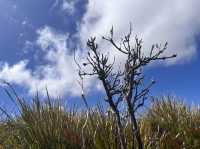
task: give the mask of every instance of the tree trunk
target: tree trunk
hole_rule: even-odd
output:
[[[140,131],[138,127],[137,121],[135,117],[134,113],[131,114],[131,119],[132,127],[133,135],[137,136],[136,137],[136,138],[138,145],[138,149],[143,149],[143,143],[141,138]],[[133,136],[133,140],[134,142],[134,138]]]
[[[117,118],[118,132],[119,137],[120,139],[121,149],[127,149],[127,145],[125,140],[124,131],[123,133],[123,128],[120,118],[121,120],[120,115],[118,111],[115,112]]]

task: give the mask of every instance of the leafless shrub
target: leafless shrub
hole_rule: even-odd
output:
[[[96,75],[100,81],[101,81],[106,94],[106,98],[105,100],[109,105],[112,110],[115,114],[117,122],[118,129],[118,133],[120,140],[120,144],[122,149],[126,149],[127,145],[123,128],[122,116],[119,109],[119,104],[123,102],[126,103],[126,110],[129,118],[131,122],[132,132],[132,149],[136,146],[140,149],[144,148],[143,147],[143,143],[140,135],[140,131],[138,127],[138,123],[136,117],[136,111],[144,105],[145,100],[147,100],[150,89],[155,82],[154,80],[144,87],[144,75],[143,68],[149,64],[154,61],[170,59],[176,57],[176,55],[164,56],[163,54],[167,48],[167,43],[162,46],[157,44],[151,46],[150,52],[148,56],[143,53],[142,48],[142,39],[137,38],[139,37],[132,38],[132,28],[130,25],[130,30],[128,34],[123,38],[119,45],[114,39],[113,26],[110,32],[110,37],[102,37],[109,43],[120,53],[125,55],[126,59],[124,65],[124,69],[122,70],[114,71],[114,65],[115,61],[110,64],[109,55],[105,54],[100,51],[96,42],[96,38],[92,37],[87,41],[87,45],[89,49],[86,61],[83,65],[85,67],[91,67],[92,72],[85,71],[80,67],[79,74],[82,79],[85,76],[92,76]],[[134,144],[136,138],[137,142],[137,145]],[[134,44],[132,44],[132,39],[134,40]]]

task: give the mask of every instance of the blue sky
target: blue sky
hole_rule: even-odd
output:
[[[154,43],[160,43],[169,42],[167,54],[178,54],[178,57],[174,60],[151,67],[145,71],[147,79],[153,78],[158,82],[152,89],[151,95],[171,94],[185,98],[188,103],[200,103],[199,99],[200,95],[199,87],[200,81],[199,77],[200,73],[199,64],[200,66],[200,56],[199,52],[200,48],[200,21],[198,11],[200,4],[199,0],[177,0],[171,1],[165,0],[161,2],[158,0],[151,0],[147,2],[144,0],[119,0],[117,3],[113,0],[70,0],[28,0],[0,0],[0,79],[5,80],[11,83],[15,86],[19,93],[30,97],[38,90],[43,96],[46,86],[54,97],[59,96],[72,99],[79,98],[81,90],[77,83],[78,78],[76,66],[73,61],[72,49],[77,48],[77,56],[80,62],[84,61],[83,58],[86,52],[85,42],[91,36],[97,36],[99,44],[103,47],[112,48],[100,39],[100,37],[107,34],[113,24],[117,41],[127,30],[129,22],[133,22],[133,32],[143,39],[144,43],[144,52],[148,52],[148,48]],[[84,82],[90,100],[95,97],[101,97],[101,85],[93,78]],[[1,89],[1,103],[8,104],[4,99],[8,100]],[[124,59],[118,54],[119,61]]]

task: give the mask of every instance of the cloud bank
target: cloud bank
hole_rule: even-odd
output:
[[[148,52],[148,47],[155,43],[164,43],[167,41],[169,44],[167,54],[178,54],[178,58],[170,62],[174,64],[187,62],[193,58],[197,51],[197,44],[195,41],[195,37],[199,34],[200,28],[199,8],[200,4],[200,0],[166,0],[162,1],[158,0],[117,0],[88,0],[86,11],[82,19],[76,21],[79,22],[77,35],[80,40],[80,44],[84,49],[86,40],[91,36],[95,36],[100,37],[107,34],[112,25],[114,26],[116,40],[120,39],[119,37],[124,36],[124,33],[128,32],[129,23],[132,22],[133,26],[133,32],[143,39],[144,43],[144,52]],[[11,66],[7,63],[1,63],[0,78],[13,83],[27,87],[30,93],[33,93],[37,90],[44,94],[46,85],[47,86],[51,94],[56,96],[59,95],[65,95],[69,93],[71,95],[76,95],[80,94],[80,87],[78,87],[76,81],[78,80],[76,67],[73,60],[73,56],[70,52],[70,49],[68,45],[68,34],[64,33],[59,33],[50,27],[47,26],[37,31],[38,37],[36,43],[46,55],[41,59],[47,63],[44,65],[40,65],[34,70],[28,69],[27,66],[29,62],[28,60],[23,60]],[[72,2],[64,1],[62,9],[74,13],[74,5]],[[94,82],[86,82],[87,89]],[[78,51],[79,55],[84,55],[84,52]],[[102,45],[106,46],[100,39],[99,41]],[[120,60],[120,55],[117,56]]]

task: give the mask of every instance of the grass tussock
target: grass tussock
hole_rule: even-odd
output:
[[[146,147],[146,148],[150,148],[154,146],[158,146],[161,148],[170,148],[168,149],[177,148],[183,148],[196,149],[200,148],[200,109],[197,107],[190,107],[187,105],[182,101],[173,97],[167,97],[157,98],[153,103],[147,114],[144,116],[141,122],[141,127],[142,133]]]
[[[8,146],[8,148],[20,148],[47,148],[51,149],[60,148],[75,148],[81,148],[82,143],[81,138],[79,134],[81,131],[84,120],[81,115],[77,115],[76,111],[67,111],[63,109],[58,101],[50,101],[50,99],[46,100],[49,102],[43,103],[37,97],[33,99],[32,105],[24,101],[19,104],[20,111],[20,115],[17,117],[12,119],[8,119],[2,126],[1,136],[8,131],[10,133],[5,135],[10,137],[4,139],[0,142],[2,146]]]
[[[9,148],[18,149],[85,149],[120,149],[117,129],[116,118],[112,112],[107,112],[99,105],[93,110],[78,111],[75,107],[67,107],[58,100],[53,100],[48,97],[45,101],[40,100],[40,99],[37,95],[30,104],[23,99],[17,97],[15,101],[17,102],[19,113],[14,118],[3,110],[3,114],[7,116],[7,119],[2,120],[0,124],[0,148],[11,149]],[[139,125],[145,148],[150,149],[161,148],[165,149],[184,148],[196,149],[200,148],[200,109],[194,107],[190,107],[183,102],[172,97],[164,97],[160,98],[156,98],[148,110],[145,111],[139,121]],[[132,143],[136,146],[136,142],[133,143],[130,137],[131,130],[128,119],[124,119],[123,127],[126,141],[128,145],[128,148],[133,148]]]

